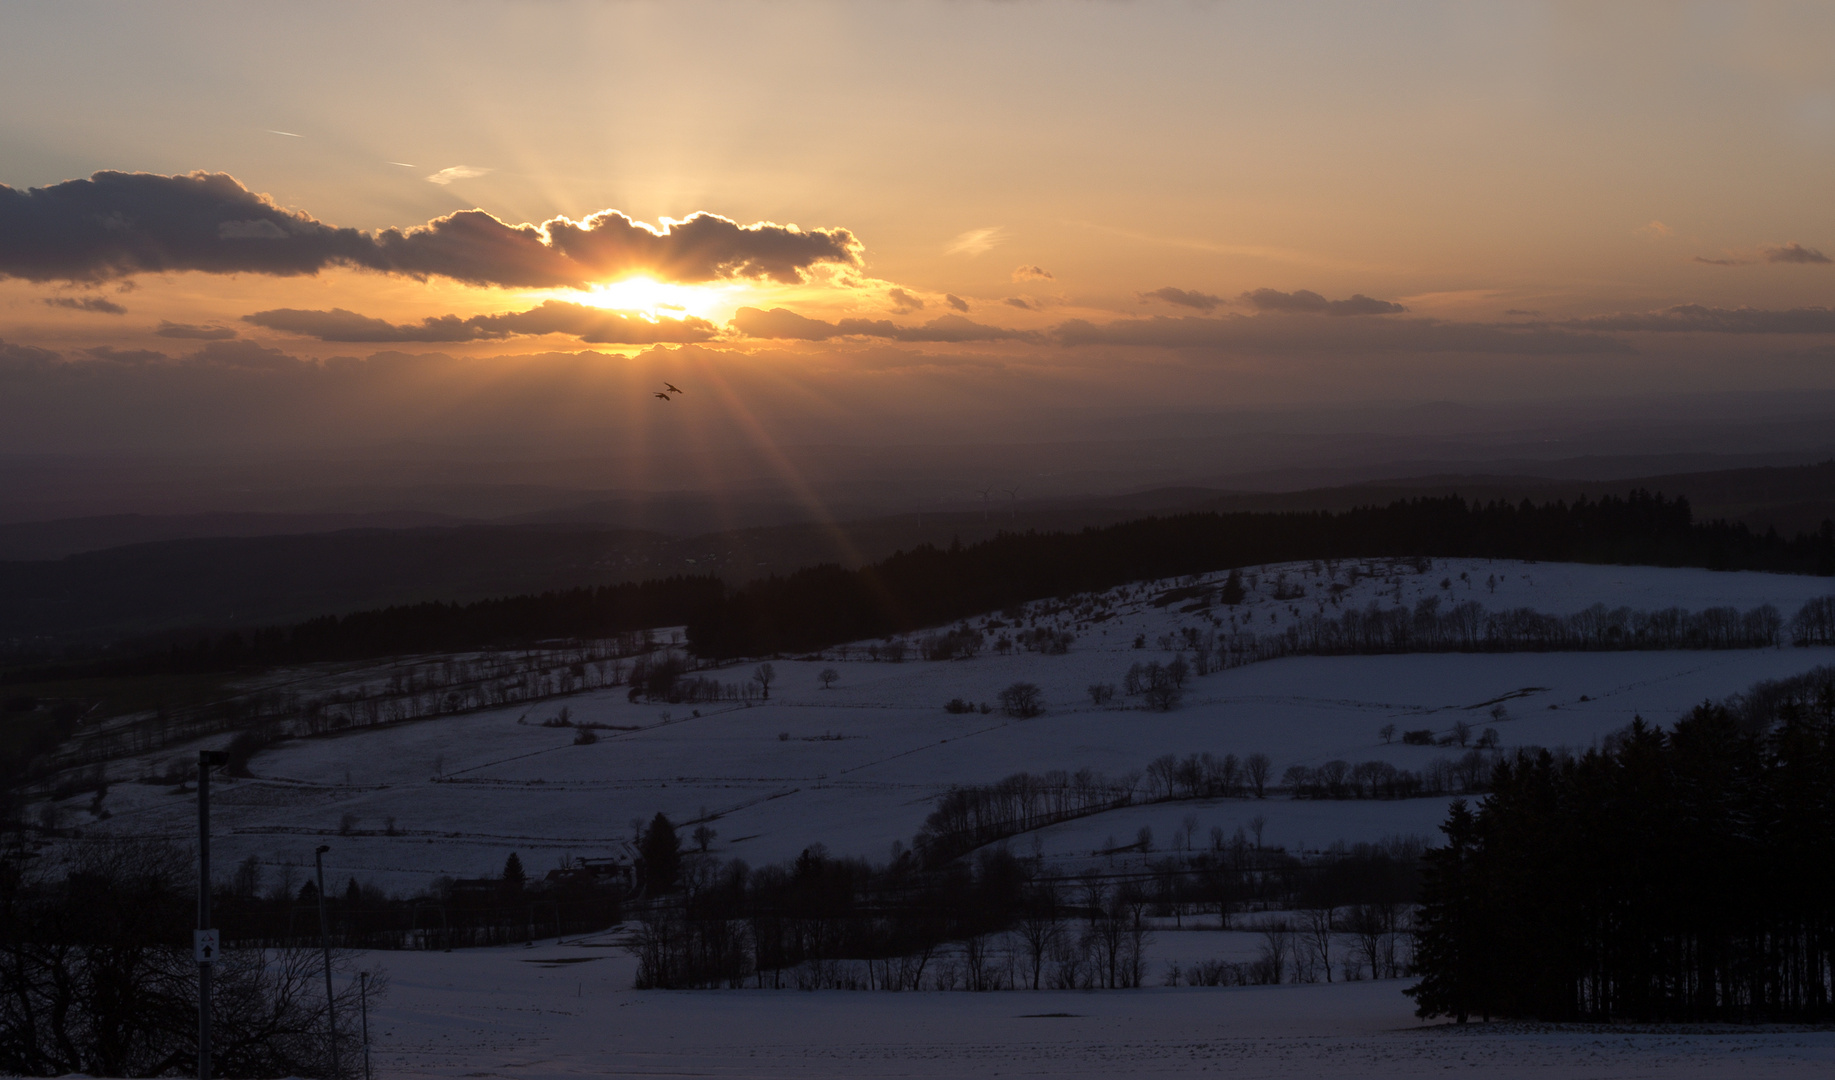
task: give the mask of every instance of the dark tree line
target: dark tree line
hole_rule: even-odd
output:
[[[1126,583],[1278,561],[1364,557],[1483,557],[1835,574],[1835,522],[1791,539],[1722,521],[1695,523],[1686,500],[1640,492],[1595,500],[1471,504],[1458,497],[1417,499],[1341,512],[1199,513],[1135,521],[1073,533],[1011,533],[971,546],[920,546],[856,570],[826,564],[732,589],[714,577],[682,577],[464,603],[427,603],[351,613],[282,627],[181,638],[180,643],[122,643],[100,658],[9,671],[1,681],[240,669],[280,664],[522,645],[542,641],[589,638],[649,627],[684,625],[699,656],[717,658],[805,650],[924,628],[1048,597],[1103,590]]]
[[[1522,752],[1497,767],[1490,797],[1475,811],[1457,803],[1444,828],[1448,842],[1427,855],[1416,964],[1424,979],[1413,991],[1421,1014],[1576,1020],[1702,1021],[1828,1021],[1835,1014],[1835,671],[1825,667],[1806,677],[1758,686],[1741,700],[1699,706],[1667,732],[1639,723],[1607,747],[1576,758]]]
[[[17,668],[0,677],[0,682],[20,683],[65,678],[122,676],[191,671],[225,671],[332,660],[358,660],[389,656],[521,646],[546,641],[595,639],[658,627],[684,625],[716,603],[726,590],[717,577],[676,577],[460,603],[428,602],[317,618],[288,627],[272,627],[212,635],[178,634],[179,642],[124,641],[104,655],[69,663]]]
[[[727,593],[688,622],[689,641],[700,655],[719,658],[809,649],[934,626],[1048,597],[1103,590],[1120,584],[1278,561],[1359,557],[1484,557],[1835,574],[1835,523],[1793,539],[1727,522],[1694,523],[1687,501],[1636,491],[1628,497],[1543,504],[1470,504],[1458,497],[1420,499],[1342,512],[1195,514],[1147,519],[1073,533],[1008,534],[968,547],[923,546],[856,570],[826,565],[752,583]]]
[[[649,898],[634,945],[640,988],[954,989],[1125,988],[1143,985],[1148,916],[1215,913],[1300,907],[1327,913],[1349,908],[1348,933],[1366,932],[1375,941],[1372,972],[1395,973],[1381,961],[1385,937],[1391,954],[1402,915],[1414,894],[1420,847],[1406,843],[1356,846],[1304,861],[1280,850],[1252,846],[1241,833],[1229,841],[1214,833],[1209,849],[1173,853],[1136,868],[1068,875],[997,846],[932,867],[908,851],[883,864],[828,857],[818,844],[787,865],[752,868],[740,860],[682,859],[677,891]],[[1283,982],[1278,958],[1269,974],[1215,973],[1222,981]]]

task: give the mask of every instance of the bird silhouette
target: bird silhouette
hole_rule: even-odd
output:
[[[680,394],[682,391],[671,383],[665,382],[665,386],[669,392]]]
[[[662,400],[667,401],[672,400],[667,393],[657,392],[653,396]]]

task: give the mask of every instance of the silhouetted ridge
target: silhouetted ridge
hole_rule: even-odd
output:
[[[314,619],[290,627],[243,631],[169,649],[117,648],[128,656],[94,665],[95,673],[119,674],[160,670],[224,670],[251,666],[522,645],[664,626],[686,626],[689,644],[703,658],[718,659],[805,650],[925,628],[1043,598],[1107,589],[1130,582],[1291,560],[1372,557],[1478,557],[1835,575],[1835,523],[1791,540],[1726,522],[1693,523],[1688,501],[1637,491],[1626,497],[1541,504],[1496,502],[1476,505],[1457,497],[1414,499],[1342,512],[1198,513],[1149,518],[1072,533],[1005,533],[982,543],[941,548],[926,544],[852,571],[829,563],[731,588],[713,577],[682,577],[461,603],[422,603]],[[41,670],[9,674],[7,682],[46,675]]]
[[[1123,583],[1280,561],[1360,557],[1476,557],[1835,574],[1835,528],[1826,522],[1817,534],[1786,540],[1769,530],[1761,536],[1742,524],[1694,524],[1687,501],[1640,492],[1592,501],[1472,505],[1457,497],[1417,499],[1343,512],[1188,514],[1057,534],[1004,534],[988,542],[946,550],[926,545],[852,572],[830,564],[759,581],[727,594],[688,625],[689,641],[700,655],[718,658],[800,650],[912,630],[1039,599],[1110,588]]]

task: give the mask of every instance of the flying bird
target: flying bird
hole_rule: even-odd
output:
[[[680,394],[682,391],[671,383],[665,382],[665,386],[669,392]]]
[[[667,393],[657,392],[653,396],[662,400],[667,401],[672,400]]]

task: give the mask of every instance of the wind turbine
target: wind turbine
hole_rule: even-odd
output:
[[[991,489],[975,489],[981,497],[983,502],[984,520],[984,524],[987,520],[988,512],[988,508],[987,504],[990,497]]]
[[[1011,489],[1001,489],[1009,496],[1010,502],[1010,515],[1012,520],[1016,522],[1017,515],[1016,506],[1017,498],[1016,498],[1018,487]]]

